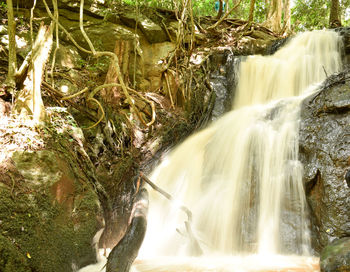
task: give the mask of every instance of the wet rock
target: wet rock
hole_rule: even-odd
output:
[[[147,226],[148,198],[148,194],[147,190],[143,188],[135,196],[133,206],[133,210],[130,219],[130,223],[128,227],[124,236],[112,250],[109,255],[106,266],[106,272],[128,272],[131,266],[138,254],[139,249],[142,244],[146,232]]]
[[[275,40],[275,38],[261,31],[255,31],[252,39],[257,41],[250,43],[252,44],[241,52],[239,48],[235,51],[227,48],[223,50],[214,51],[210,58],[210,76],[209,80],[212,88],[216,95],[215,104],[212,113],[212,120],[215,120],[223,114],[231,110],[238,81],[239,65],[246,58],[245,55],[258,54],[260,53],[265,54],[272,54],[285,45],[289,39],[287,38],[279,40]],[[259,46],[259,41],[264,41]]]
[[[350,64],[350,27],[340,27],[342,28],[338,28],[334,30],[339,33],[343,38],[344,50],[344,59],[346,64]]]
[[[280,39],[273,42],[268,46],[266,50],[266,54],[271,55],[273,54],[287,43],[290,39],[289,37],[281,39]]]
[[[229,50],[222,52],[217,52],[213,54],[210,58],[210,71],[211,71],[209,80],[212,88],[216,96],[214,106],[212,112],[212,121],[217,119],[226,112],[231,111],[235,91],[238,80],[238,72],[239,64],[242,58],[242,57],[233,55],[235,54]]]
[[[345,175],[345,180],[347,184],[347,185],[350,189],[350,171],[349,169]]]
[[[350,237],[346,237],[341,239],[334,241],[325,247],[322,251],[320,260],[321,266],[321,272],[337,272],[350,271]]]
[[[350,113],[350,83],[348,79],[350,75],[349,71],[330,77],[319,92],[310,96],[303,101],[301,113],[300,140],[300,156],[304,166],[304,180],[307,193],[307,198],[310,208],[312,223],[312,236],[313,248],[318,252],[333,240],[342,237],[350,235],[350,190],[344,181],[344,177],[350,166]]]

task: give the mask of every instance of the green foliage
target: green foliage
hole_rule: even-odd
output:
[[[294,5],[292,9],[292,23],[294,30],[299,31],[304,31],[308,30],[321,29],[329,26],[330,4],[331,1],[317,0],[295,0]],[[350,0],[341,0],[340,3],[341,14],[342,18],[341,18],[343,26],[349,25],[350,21]]]
[[[260,23],[264,22],[266,18],[267,9],[265,1],[256,1],[255,6],[254,21]],[[248,10],[250,9],[246,8],[247,9],[247,13],[250,11]]]
[[[297,31],[303,31],[307,30],[320,29],[328,26],[329,17],[330,1],[318,0],[296,0],[295,5],[292,10],[292,24]]]
[[[217,12],[215,10],[214,6],[216,0],[192,0],[193,12],[195,16],[216,16]],[[182,5],[182,1],[180,0],[175,1],[171,0],[139,0],[137,3],[141,6],[145,6],[169,9],[173,10]],[[240,5],[238,9],[232,13],[231,17],[243,19],[248,17],[249,10],[250,0],[242,0]],[[256,0],[256,7],[258,7],[256,16],[260,19],[264,17],[265,7],[265,0]],[[137,5],[135,0],[124,0],[123,3],[130,5]],[[232,9],[232,0],[228,1],[228,7]]]
[[[212,4],[216,1],[210,0],[204,0],[202,1],[193,1],[193,10],[195,15],[202,16],[215,16],[216,14],[216,12],[214,8],[214,4]]]
[[[342,22],[344,26],[349,26],[350,24],[350,0],[342,0],[341,2],[340,0],[341,16]]]
[[[328,26],[329,22],[330,4],[331,1],[317,0],[291,0],[291,4],[293,7],[291,13],[291,20],[294,31],[304,31],[308,30],[321,29]],[[217,14],[214,8],[215,0],[192,0],[193,12],[195,16],[214,16]],[[179,6],[181,6],[182,1],[180,0],[175,1],[165,0],[138,0],[138,4],[141,6],[146,5],[146,6],[170,9],[174,9]],[[265,0],[256,0],[255,4],[254,21],[262,24],[266,18],[267,9]],[[250,0],[242,0],[239,7],[230,15],[231,18],[246,19],[248,18],[250,4]],[[341,15],[342,22],[345,26],[350,24],[350,0],[340,0]],[[137,1],[131,0],[123,0],[125,4],[135,5]],[[234,1],[229,0],[227,4],[231,9]]]

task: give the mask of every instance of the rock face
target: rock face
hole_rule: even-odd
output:
[[[336,75],[329,78],[322,89],[304,100],[301,113],[300,142],[300,154],[304,167],[304,178],[306,189],[307,197],[310,207],[312,223],[312,236],[313,248],[318,252],[328,244],[338,238],[350,236],[350,189],[344,180],[344,176],[350,167],[350,93],[349,71]]]
[[[321,272],[337,272],[350,271],[350,238],[346,237],[335,241],[330,244],[323,249],[321,256]]]

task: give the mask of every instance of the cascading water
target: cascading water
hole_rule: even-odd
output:
[[[233,255],[252,254],[256,256],[280,254],[309,255],[310,248],[306,204],[302,180],[302,166],[298,159],[298,134],[300,101],[311,89],[329,75],[341,69],[340,50],[340,39],[336,33],[331,31],[317,31],[298,35],[272,56],[251,56],[240,64],[239,78],[233,110],[222,117],[204,130],[192,136],[172,152],[154,171],[150,179],[174,196],[178,201],[171,203],[156,192],[151,194],[147,234],[139,253],[140,260],[153,259],[151,264],[144,261],[136,262],[135,269],[139,271],[185,271],[168,268],[157,270],[155,264],[160,256],[189,256],[195,254],[194,238],[204,252],[204,258],[191,259],[192,265],[198,268],[214,256],[230,256],[230,260],[234,259]],[[193,212],[192,234],[189,235],[184,223],[188,218],[178,207],[183,204]],[[219,262],[224,268],[210,270],[207,265],[207,271],[231,271],[228,267],[233,265],[222,257]],[[232,271],[258,271],[250,268],[238,270],[237,262]],[[256,265],[258,261],[250,259]]]
[[[214,123],[208,128],[194,135],[173,151],[163,163],[154,171],[152,178],[157,184],[175,196],[178,201],[191,209],[193,213],[193,232],[206,255],[228,255],[245,253],[254,254],[309,254],[310,244],[307,222],[305,196],[302,181],[302,166],[298,159],[299,104],[310,87],[322,81],[329,75],[341,69],[340,50],[340,39],[336,33],[331,31],[317,31],[298,35],[272,56],[251,56],[241,63],[237,89],[233,110]],[[149,222],[147,234],[139,255],[142,258],[191,254],[191,237],[187,237],[185,226],[186,215],[177,208],[176,203],[170,203],[155,193],[150,202]]]

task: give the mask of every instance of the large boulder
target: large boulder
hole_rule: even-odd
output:
[[[92,24],[85,27],[84,28],[87,34],[90,39],[96,50],[101,51],[106,51],[113,52],[115,48],[116,41],[121,41],[119,40],[128,41],[132,41],[136,38],[134,32],[130,29],[124,26],[118,25],[108,22],[103,22],[101,21],[97,24]],[[83,36],[79,28],[74,27],[74,24],[70,29],[70,33],[77,43],[87,49],[90,50],[87,42]],[[85,54],[82,51],[81,54]],[[67,38],[64,39],[68,40]]]
[[[0,268],[9,267],[3,271],[36,271],[40,272],[53,271],[69,272],[96,260],[96,253],[90,244],[96,232],[101,226],[98,219],[101,215],[97,195],[94,189],[94,183],[91,163],[83,148],[84,137],[71,116],[64,112],[59,112],[55,109],[47,111],[51,119],[51,124],[43,128],[34,129],[11,119],[6,119],[1,123],[0,130],[1,136],[6,144],[1,144],[2,152],[0,159],[0,227],[1,231],[0,242]]]
[[[129,13],[121,14],[120,17],[121,21],[127,25],[127,26],[132,28],[139,27],[146,38],[150,43],[159,43],[167,41],[168,39],[166,34],[160,26],[154,22],[149,18],[141,14],[137,14],[133,12],[134,13]]]
[[[308,203],[309,202],[312,221],[312,240],[314,249],[319,252],[328,244],[335,239],[341,237],[350,236],[350,189],[344,181],[344,177],[350,166],[350,93],[349,70],[338,75],[330,76],[320,91],[308,97],[303,101],[301,113],[300,142],[300,153],[301,159],[304,165],[304,178]]]

